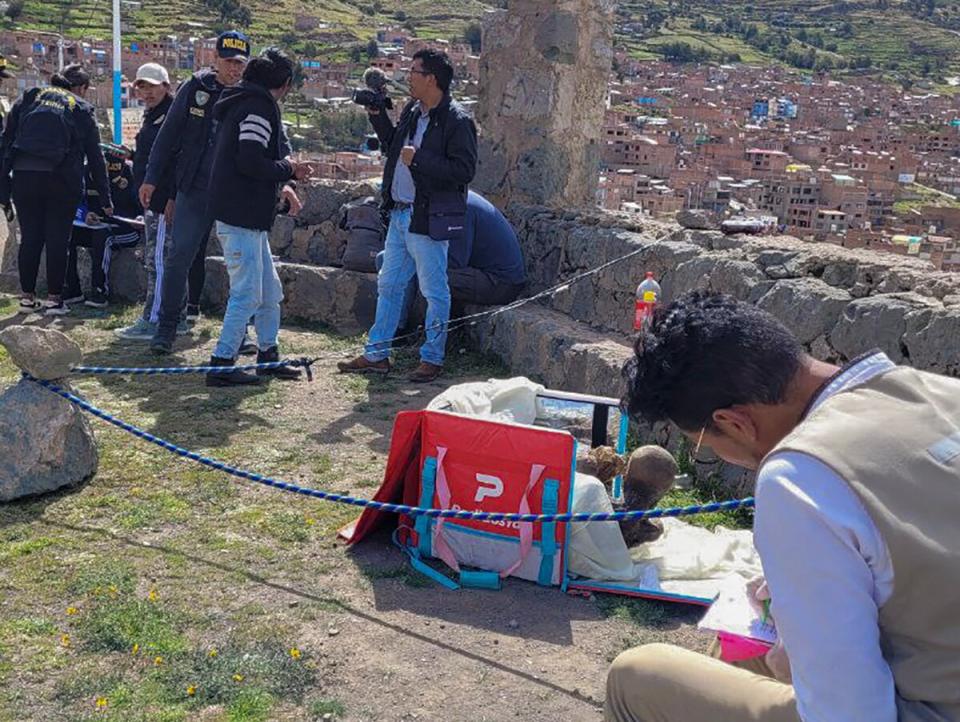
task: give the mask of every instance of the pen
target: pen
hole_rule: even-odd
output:
[[[770,609],[770,599],[765,599],[762,604],[762,615],[761,619],[762,623],[766,623],[769,617]]]

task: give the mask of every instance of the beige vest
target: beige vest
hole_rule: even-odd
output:
[[[960,380],[900,367],[827,399],[771,452],[796,451],[817,458],[837,472],[853,489],[879,530],[889,550],[894,571],[894,593],[879,612],[882,651],[891,668],[897,688],[900,722],[960,722]]]

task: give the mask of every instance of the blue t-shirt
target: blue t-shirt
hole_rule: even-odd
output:
[[[477,193],[470,191],[468,195],[465,227],[463,236],[458,240],[450,241],[448,253],[448,267],[454,269],[468,267],[479,269],[489,274],[498,282],[520,284],[526,281],[524,261],[516,233],[507,219],[495,206]]]

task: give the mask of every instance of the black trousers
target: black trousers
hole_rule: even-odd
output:
[[[67,265],[64,295],[69,298],[79,295],[82,291],[79,277],[77,248],[81,246],[89,249],[91,257],[91,288],[107,295],[109,288],[109,272],[112,252],[114,248],[134,246],[140,242],[141,235],[135,228],[118,222],[107,228],[89,228],[73,225]]]
[[[81,194],[81,190],[72,186],[56,173],[45,171],[28,171],[14,170],[12,185],[12,197],[19,219],[21,235],[18,259],[20,282],[22,293],[35,294],[41,255],[46,248],[46,265],[48,294],[59,297],[62,293],[68,257],[69,243],[73,221]]]

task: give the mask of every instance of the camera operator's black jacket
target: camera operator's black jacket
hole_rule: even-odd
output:
[[[430,200],[435,193],[456,191],[461,194],[465,211],[468,187],[476,172],[477,158],[477,135],[475,123],[466,110],[446,94],[442,101],[429,113],[430,121],[419,148],[410,167],[416,190],[410,229],[413,233],[429,235]],[[404,109],[395,127],[384,111],[368,116],[387,155],[382,190],[382,207],[388,211],[394,204],[391,193],[395,170],[402,149],[408,142],[421,116],[416,101],[411,101]]]

